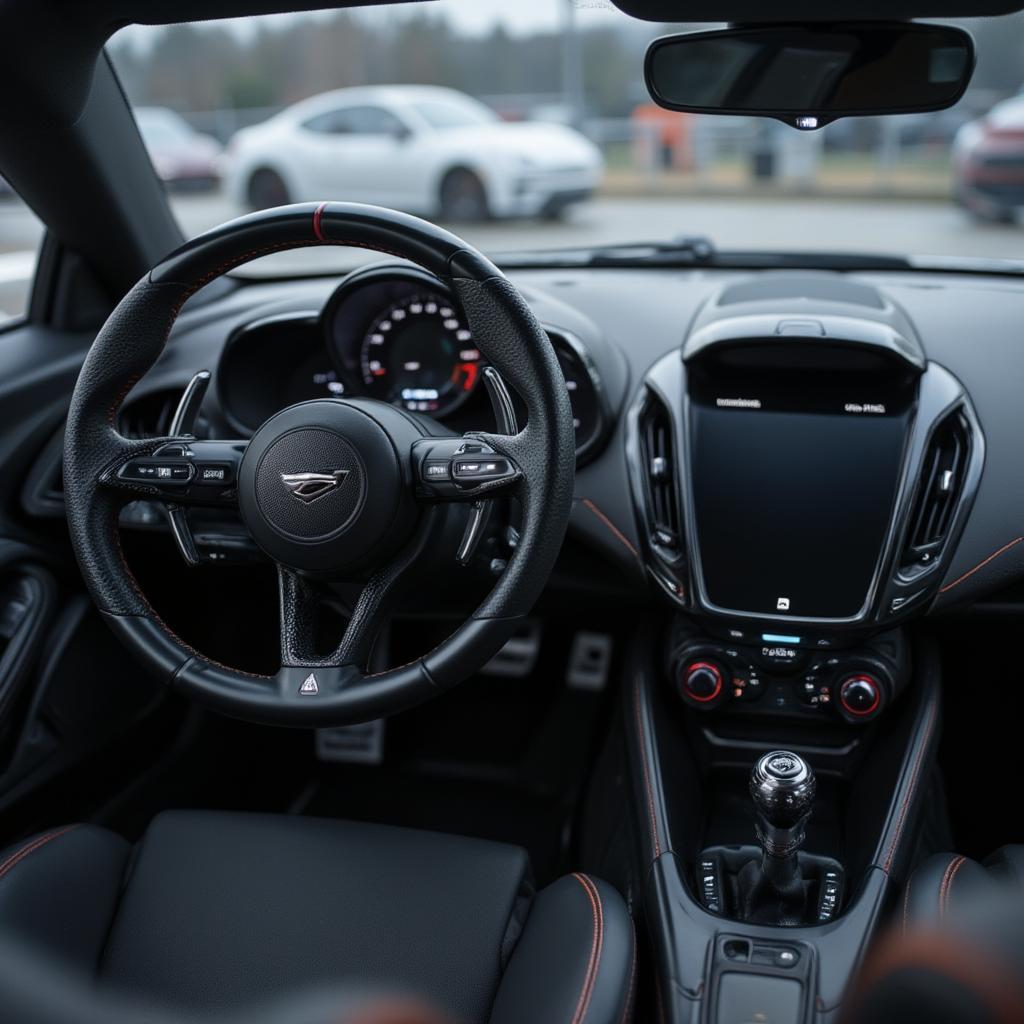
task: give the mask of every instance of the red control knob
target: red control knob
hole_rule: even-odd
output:
[[[702,704],[709,704],[717,700],[722,693],[724,683],[722,670],[712,662],[706,661],[694,661],[685,666],[681,675],[683,692],[687,698]]]
[[[865,672],[845,678],[840,685],[839,696],[842,709],[851,716],[861,718],[871,715],[878,710],[881,702],[882,688],[878,680]]]

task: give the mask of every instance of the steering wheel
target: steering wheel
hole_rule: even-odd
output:
[[[84,362],[69,408],[64,449],[64,488],[71,541],[85,581],[104,618],[138,659],[187,696],[235,717],[273,724],[320,727],[372,720],[418,704],[464,680],[497,653],[540,594],[559,552],[571,509],[574,473],[574,430],[564,379],[549,339],[519,294],[493,264],[461,239],[415,217],[355,203],[299,204],[242,217],[188,242],[166,258],[128,292],[99,332]],[[158,359],[184,302],[204,285],[245,262],[274,252],[317,245],[355,246],[405,258],[436,276],[458,298],[482,355],[523,398],[529,419],[515,435],[432,433],[426,421],[385,403],[367,399],[325,399],[299,403],[269,418],[248,441],[196,439],[188,433],[156,439],[127,439],[116,430],[118,408],[132,388]],[[153,609],[126,564],[119,540],[118,513],[127,501],[162,500],[174,518],[188,504],[236,507],[256,542],[278,567],[282,665],[275,676],[254,675],[207,659],[174,634]],[[379,673],[366,671],[370,648],[396,584],[430,542],[432,519],[444,502],[474,502],[502,496],[517,496],[523,510],[519,541],[491,592],[454,634],[419,660]],[[360,581],[362,588],[340,645],[328,656],[316,652],[317,579]]]

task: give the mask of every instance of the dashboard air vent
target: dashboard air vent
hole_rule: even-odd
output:
[[[681,549],[682,526],[676,482],[678,466],[676,461],[672,419],[661,400],[651,393],[640,417],[640,444],[650,542],[656,547],[677,555]]]
[[[910,525],[902,561],[904,566],[924,568],[932,562],[943,546],[962,492],[970,454],[971,438],[970,427],[963,413],[957,410],[945,418],[935,430],[924,457],[923,466],[909,521]]]
[[[574,421],[577,467],[582,466],[596,454],[606,433],[607,423],[600,382],[595,369],[581,343],[566,334],[547,329],[566,383]]]

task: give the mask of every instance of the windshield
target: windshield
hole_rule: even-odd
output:
[[[840,120],[820,131],[800,132],[772,120],[673,114],[653,105],[642,82],[643,57],[650,39],[686,27],[637,22],[599,0],[438,0],[432,2],[121,31],[109,48],[132,103],[152,110],[139,118],[152,152],[168,139],[188,140],[164,115],[174,110],[204,143],[154,157],[185,233],[195,233],[252,209],[290,202],[337,199],[391,206],[442,223],[491,254],[591,248],[707,235],[718,250],[911,256],[945,261],[1018,258],[1024,254],[1018,217],[1024,194],[1024,17],[958,20],[977,40],[979,61],[972,85],[955,108],[930,114]],[[311,251],[276,257],[249,270],[283,272],[345,268],[364,258],[350,252]]]

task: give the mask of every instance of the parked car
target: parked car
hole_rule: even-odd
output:
[[[200,191],[215,188],[220,181],[219,164],[224,148],[212,137],[195,131],[182,116],[167,108],[157,107],[136,108],[135,114],[140,132],[158,175],[167,186],[175,189]]]
[[[451,89],[420,86],[387,86],[345,89],[322,94],[289,107],[267,121],[236,133],[229,146],[227,182],[234,199],[253,209],[306,200],[341,198],[390,206],[425,215],[463,221],[516,216],[557,216],[569,205],[589,198],[600,180],[604,161],[598,149],[581,134],[563,125],[502,122],[492,110],[472,98]]]
[[[955,137],[953,146],[954,192],[956,201],[979,219],[1007,222],[1015,221],[1018,209],[1024,206],[1024,96],[1015,96],[996,105],[985,117],[964,124]]]

